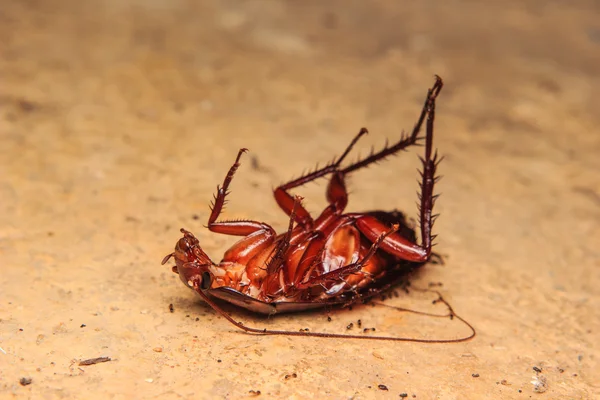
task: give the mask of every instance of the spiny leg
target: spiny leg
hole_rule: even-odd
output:
[[[260,285],[262,297],[266,299],[279,296],[285,289],[281,284],[285,269],[281,268],[289,258],[289,249],[290,251],[293,236],[295,213],[297,208],[301,205],[301,196],[295,196],[294,206],[290,215],[288,228],[285,234],[281,235],[275,243],[275,245],[266,258],[252,261],[253,265],[264,271],[264,277]]]
[[[366,128],[362,128],[347,147],[342,155],[335,161],[323,167],[284,184],[278,187],[274,192],[274,196],[276,201],[282,210],[289,216],[294,206],[294,197],[288,191],[293,188],[303,185],[333,172],[338,171],[340,165],[360,138],[369,132]],[[295,219],[297,223],[303,226],[312,225],[312,218],[306,209],[302,205],[297,209]],[[344,195],[346,195],[344,186]]]
[[[410,146],[415,144],[419,139],[419,134],[426,116],[429,114],[431,105],[435,103],[436,98],[440,92],[443,86],[443,82],[441,78],[436,75],[436,80],[432,88],[429,89],[419,118],[410,135],[402,137],[397,143],[389,147],[386,145],[381,151],[371,154],[367,157],[354,163],[343,169],[340,171],[344,174],[366,167],[370,164],[380,161],[386,157],[405,149]]]
[[[286,191],[292,188],[297,187],[331,173],[335,173],[330,182],[327,191],[327,198],[331,205],[324,218],[330,214],[341,213],[347,204],[347,191],[345,185],[345,175],[353,171],[366,167],[417,143],[423,123],[429,111],[429,105],[434,102],[443,85],[441,78],[436,75],[436,80],[432,88],[428,90],[427,96],[419,118],[410,135],[401,137],[399,141],[390,147],[386,146],[376,154],[372,152],[369,156],[342,169],[339,168],[341,163],[361,136],[369,132],[363,127],[339,159],[333,163],[278,187],[275,191],[275,198],[282,209],[289,215],[293,204],[293,197]],[[312,219],[306,211],[305,213],[298,213],[297,222],[302,225],[311,225]]]
[[[225,221],[217,221],[218,218],[226,202],[226,197],[229,193],[228,189],[235,173],[240,165],[240,159],[242,154],[248,151],[245,147],[239,150],[239,152],[234,163],[230,168],[223,182],[222,186],[217,186],[217,193],[214,197],[214,201],[211,204],[211,214],[210,214],[207,227],[213,232],[222,234],[238,236],[247,236],[258,231],[264,231],[270,235],[267,236],[275,236],[275,231],[267,224],[249,220]]]
[[[432,243],[436,236],[432,234],[432,227],[437,215],[432,215],[433,206],[438,195],[433,195],[434,185],[439,178],[435,176],[437,167],[441,159],[438,159],[437,151],[433,154],[433,138],[435,114],[435,99],[442,87],[442,80],[438,76],[435,86],[429,91],[435,95],[428,97],[428,102],[424,110],[427,115],[425,146],[425,155],[421,159],[423,169],[420,173],[422,179],[420,183],[421,192],[419,196],[419,217],[421,233],[421,245],[416,244],[399,235],[393,235],[387,238],[381,245],[382,250],[408,261],[421,262],[428,261],[431,255]],[[357,219],[357,225],[360,231],[371,240],[375,240],[383,232],[388,228],[383,223],[372,216],[366,215]]]
[[[321,275],[308,279],[296,285],[296,289],[301,290],[307,289],[316,285],[322,285],[332,281],[334,282],[342,280],[346,276],[359,272],[369,261],[374,256],[376,252],[387,237],[394,233],[399,229],[399,225],[396,224],[383,233],[374,241],[369,250],[363,257],[363,258],[356,262],[339,268]]]
[[[286,232],[278,243],[274,250],[273,255],[267,263],[267,274],[275,274],[280,268],[285,260],[285,256],[290,247],[290,241],[292,237],[293,226],[296,214],[296,210],[300,207],[302,207],[301,202],[302,198],[299,196],[294,196],[294,204],[290,215],[288,228]]]
[[[430,103],[429,108],[426,131],[425,157],[420,159],[423,165],[423,170],[420,172],[422,180],[420,184],[421,192],[419,195],[420,204],[419,205],[420,222],[422,246],[426,251],[427,259],[429,259],[433,245],[432,243],[436,236],[432,234],[432,227],[438,215],[432,215],[433,206],[439,195],[433,195],[434,185],[439,179],[436,175],[437,167],[441,161],[438,157],[437,149],[432,156],[433,148],[433,137],[435,114],[435,97]]]

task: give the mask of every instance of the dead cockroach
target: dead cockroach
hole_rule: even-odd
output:
[[[293,332],[252,328],[237,321],[221,309],[212,298],[220,299],[255,312],[270,315],[275,313],[301,311],[335,305],[346,306],[375,296],[388,289],[412,271],[427,263],[432,255],[432,227],[436,216],[431,213],[437,196],[433,194],[437,167],[440,161],[433,149],[433,140],[436,99],[443,86],[442,79],[436,76],[435,84],[428,91],[421,114],[410,135],[403,135],[398,142],[345,167],[341,164],[358,140],[369,131],[363,127],[338,159],[324,167],[278,187],[274,192],[275,200],[289,217],[288,231],[278,235],[269,224],[252,220],[218,221],[231,181],[240,164],[240,157],[248,150],[242,148],[214,198],[207,226],[211,232],[244,237],[225,253],[221,262],[215,264],[202,249],[197,238],[191,233],[181,228],[183,236],[176,244],[175,251],[163,258],[163,265],[173,256],[177,265],[172,268],[187,286],[193,289],[216,311],[239,328],[249,333],[328,337],[362,338],[436,343],[464,341],[474,336],[475,332],[471,325],[455,314],[447,302],[440,297],[440,301],[448,306],[450,317],[455,317],[465,323],[473,332],[467,337],[447,340],[349,335],[311,332],[307,329]],[[418,143],[425,141],[425,153],[422,162],[419,214],[421,244],[417,243],[415,230],[408,225],[403,214],[394,212],[343,213],[349,199],[344,178],[352,172],[368,166]],[[329,204],[315,220],[303,206],[300,197],[290,195],[289,190],[327,175],[331,176],[326,194]],[[426,126],[425,138],[419,135],[424,122]]]

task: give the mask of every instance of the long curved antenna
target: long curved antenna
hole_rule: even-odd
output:
[[[453,339],[426,339],[402,337],[374,336],[367,336],[325,333],[298,331],[288,331],[261,329],[250,327],[234,319],[229,315],[202,291],[200,287],[201,283],[198,277],[192,281],[194,288],[200,295],[207,304],[236,327],[250,334],[265,335],[299,336],[308,337],[355,339],[377,340],[407,342],[426,343],[455,343],[467,341],[475,337],[476,332],[473,326],[464,319],[455,313],[451,306],[442,296],[438,291],[419,289],[414,290],[429,291],[437,293],[439,297],[435,302],[442,302],[448,307],[449,313],[448,315],[451,319],[456,318],[468,327],[472,331],[469,335],[461,338]],[[427,315],[429,313],[422,313],[418,311],[410,310],[414,313]],[[433,316],[442,317],[443,316],[434,314]]]

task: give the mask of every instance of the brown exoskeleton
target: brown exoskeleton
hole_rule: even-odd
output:
[[[278,187],[274,193],[277,203],[289,217],[289,227],[285,233],[278,234],[266,223],[250,220],[218,221],[231,181],[240,164],[240,158],[247,149],[241,149],[215,197],[208,223],[208,229],[216,233],[244,237],[226,252],[219,263],[214,263],[202,249],[197,238],[182,228],[183,237],[176,244],[175,251],[164,258],[163,265],[173,256],[177,265],[173,269],[185,284],[196,291],[208,304],[236,326],[248,332],[268,334],[379,339],[427,342],[454,342],[470,339],[476,333],[470,325],[455,314],[447,302],[440,296],[439,300],[448,306],[450,317],[457,317],[473,331],[467,338],[443,340],[331,334],[327,333],[277,331],[248,327],[236,321],[219,307],[210,297],[217,298],[259,313],[268,314],[306,310],[331,305],[347,305],[376,295],[387,289],[408,273],[428,262],[432,254],[432,226],[436,216],[431,213],[437,196],[433,193],[439,159],[433,148],[433,139],[436,99],[443,86],[442,80],[437,76],[433,87],[429,89],[421,114],[410,135],[403,135],[398,142],[345,167],[341,164],[361,136],[367,133],[367,128],[362,128],[341,156],[331,164]],[[348,201],[345,178],[349,174],[418,143],[424,139],[425,143],[420,197],[419,216],[421,242],[417,243],[415,231],[406,223],[403,214],[382,212],[362,213],[343,213]],[[329,204],[317,218],[313,218],[301,203],[301,197],[290,195],[289,190],[327,175],[331,176],[326,194]],[[418,136],[424,123],[426,127],[425,137]]]

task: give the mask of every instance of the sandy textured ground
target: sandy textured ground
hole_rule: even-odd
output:
[[[401,392],[418,399],[546,398],[590,399],[600,397],[599,349],[600,317],[600,142],[597,92],[600,88],[600,10],[597,2],[522,1],[475,2],[309,1],[16,1],[2,0],[0,4],[0,398],[241,398],[257,396],[261,398],[399,398]],[[216,259],[235,239],[208,233],[204,228],[210,199],[240,146],[251,149],[235,181],[226,217],[263,219],[281,230],[288,222],[271,197],[272,187],[339,153],[362,125],[372,132],[359,146],[363,153],[411,128],[434,73],[447,82],[438,105],[436,144],[446,158],[440,168],[439,251],[447,256],[445,266],[428,265],[414,283],[443,282],[442,291],[458,312],[476,326],[479,335],[471,342],[442,345],[252,336],[239,332],[205,305],[159,261],[171,251],[183,226],[197,233],[206,251]],[[413,151],[351,177],[350,210],[403,209],[415,216],[417,158]],[[260,326],[345,332],[348,323],[362,317],[364,324],[395,335],[419,332],[438,337],[464,332],[450,321],[414,320],[382,307],[331,313],[331,323],[322,312],[265,321],[236,311],[237,318]],[[300,190],[310,210],[317,212],[325,204],[323,181]],[[417,308],[430,301],[411,295],[395,300]],[[113,361],[79,368],[78,360],[104,356]],[[534,378],[547,383],[535,393]]]

